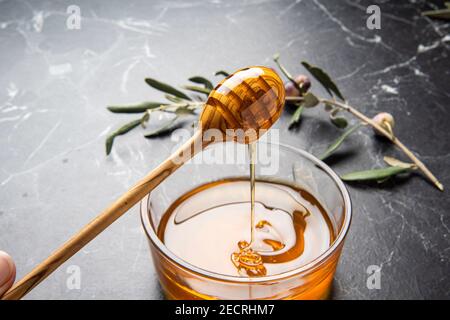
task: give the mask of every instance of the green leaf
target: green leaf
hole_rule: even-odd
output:
[[[302,113],[304,109],[304,106],[302,102],[301,104],[298,104],[297,103],[298,107],[292,116],[288,127],[289,130],[295,126],[295,125],[299,123],[301,116]]]
[[[341,176],[342,181],[368,181],[372,180],[379,181],[389,178],[398,174],[410,171],[412,169],[408,168],[393,166],[395,167],[389,167],[377,169],[361,171],[353,172]]]
[[[149,138],[153,138],[161,136],[169,133],[180,127],[180,124],[177,124],[175,123],[178,118],[178,115],[167,122],[166,124],[159,128],[153,131],[149,132],[144,135],[144,137]]]
[[[205,95],[209,96],[209,95],[211,91],[210,89],[205,88],[197,86],[193,86],[187,85],[182,87],[184,88],[184,89],[199,93],[205,94]]]
[[[146,124],[150,119],[150,114],[151,114],[148,110],[143,116],[141,119],[141,126],[144,128],[146,128]]]
[[[141,119],[137,119],[124,125],[109,135],[106,140],[106,154],[109,155],[112,149],[113,144],[114,140],[117,136],[125,134],[135,128],[141,124]]]
[[[223,75],[221,76],[228,77],[230,74],[229,73],[223,70],[220,70],[216,72],[215,75],[216,76]]]
[[[187,95],[173,87],[165,83],[159,81],[152,78],[146,78],[145,81],[148,85],[156,89],[183,99],[187,100],[191,100],[191,98],[187,96]]]
[[[331,120],[332,124],[341,129],[347,127],[348,123],[345,117],[338,117],[337,115],[340,111],[340,109],[338,108],[332,108],[329,114],[330,122]]]
[[[188,79],[190,80],[190,81],[195,83],[202,84],[206,87],[205,88],[212,90],[214,87],[212,83],[207,79],[203,77],[199,76],[195,76]]]
[[[325,104],[324,107],[325,111],[328,112],[332,111],[333,110],[333,106],[332,106],[329,104]]]
[[[195,111],[187,106],[182,106],[184,107],[179,107],[175,110],[175,114],[180,116],[183,115],[195,115]]]
[[[135,104],[131,105],[113,106],[108,106],[107,109],[112,112],[115,113],[141,113],[145,112],[149,109],[154,109],[159,107],[162,105],[166,105],[165,103],[157,102],[144,102],[142,103]]]
[[[331,122],[337,127],[341,129],[346,128],[348,124],[348,122],[345,118],[341,117],[330,117]]]
[[[182,99],[177,97],[169,94],[167,94],[166,93],[165,98],[171,102],[176,103],[180,103],[184,100]]]
[[[448,20],[450,19],[450,7],[449,7],[446,9],[434,10],[422,12],[423,17],[424,16],[427,16],[431,18],[434,18]]]
[[[308,92],[303,96],[304,102],[304,106],[305,108],[309,108],[314,107],[319,104],[320,101],[319,100],[315,95],[310,92]]]
[[[336,84],[333,81],[329,75],[317,66],[311,65],[305,61],[301,61],[302,65],[318,80],[327,91],[330,95],[335,95],[341,99],[341,100],[345,100],[342,95]]]
[[[352,133],[361,127],[363,125],[360,123],[346,130],[339,138],[335,140],[319,158],[320,160],[324,160],[325,159],[335,152],[342,144],[347,137]]]

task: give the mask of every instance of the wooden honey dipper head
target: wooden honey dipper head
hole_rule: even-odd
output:
[[[256,140],[276,122],[280,116],[284,107],[285,92],[283,82],[274,70],[261,66],[257,66],[241,69],[227,77],[212,90],[208,98],[200,117],[200,125],[202,130],[213,129],[220,129],[224,134],[225,140],[233,140],[242,143],[250,143]]]

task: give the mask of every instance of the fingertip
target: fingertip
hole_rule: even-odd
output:
[[[13,260],[10,255],[3,251],[0,251],[0,296],[4,294],[12,285],[14,283],[16,272],[15,264],[14,264]]]

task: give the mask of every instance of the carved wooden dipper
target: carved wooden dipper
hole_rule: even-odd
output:
[[[106,209],[99,215],[13,286],[10,290],[5,293],[2,299],[19,299],[30,291],[62,264],[87,244],[151,191],[173,172],[197,153],[211,143],[216,142],[206,138],[208,129],[218,129],[222,136],[223,140],[234,140],[241,143],[249,143],[254,141],[278,119],[283,109],[285,93],[283,83],[277,74],[271,69],[264,67],[252,67],[239,70],[226,78],[212,90],[201,113],[199,130],[183,145],[173,154]]]

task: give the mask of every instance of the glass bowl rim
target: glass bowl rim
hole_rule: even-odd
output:
[[[352,203],[347,189],[343,182],[335,172],[325,163],[306,151],[286,144],[263,141],[257,143],[264,143],[270,145],[277,145],[299,154],[319,166],[333,180],[341,194],[344,202],[344,220],[342,225],[336,238],[327,250],[310,262],[299,267],[285,272],[273,275],[260,277],[250,278],[220,274],[197,267],[180,258],[170,251],[158,237],[152,225],[148,212],[148,203],[151,192],[144,197],[140,203],[140,213],[142,225],[147,236],[160,253],[161,253],[172,263],[192,273],[207,277],[215,281],[253,284],[277,281],[299,275],[303,274],[305,275],[314,270],[328,259],[342,244],[348,232],[352,218]]]

